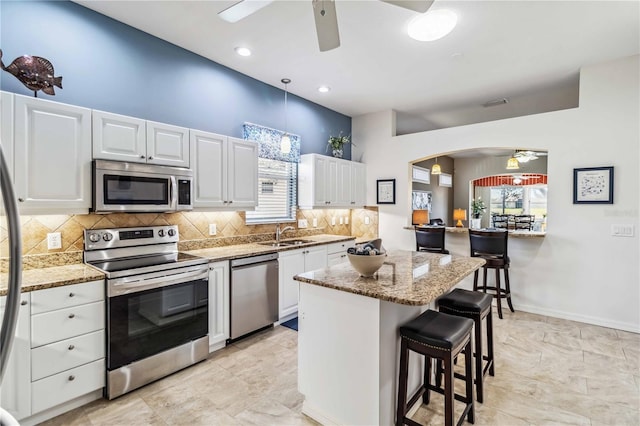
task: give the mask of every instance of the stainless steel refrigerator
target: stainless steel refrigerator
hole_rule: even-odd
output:
[[[9,256],[8,290],[5,309],[0,330],[0,390],[11,351],[12,345],[14,340],[18,314],[22,271],[22,249],[19,218],[16,201],[11,178],[5,157],[0,143],[0,188],[4,209],[4,218],[7,222],[9,245],[9,253],[1,253],[2,256]],[[19,425],[12,415],[2,408],[0,399],[0,426]]]

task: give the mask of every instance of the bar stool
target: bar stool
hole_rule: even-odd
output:
[[[465,409],[457,423],[459,425],[463,422],[465,415],[470,423],[474,423],[473,372],[471,340],[472,320],[431,310],[427,310],[416,318],[400,327],[401,347],[399,375],[396,425],[420,425],[406,416],[408,410],[421,396],[425,404],[429,403],[429,392],[434,391],[444,395],[445,405],[445,425],[449,426],[453,425],[454,409],[454,399],[466,403]],[[420,389],[407,401],[408,361],[410,350],[425,356],[424,379]],[[463,350],[465,355],[465,373],[466,391],[465,396],[459,395],[454,392],[453,374],[454,360]],[[444,388],[431,384],[431,358],[444,363]]]
[[[482,290],[486,293],[489,290],[494,291],[493,297],[497,299],[497,306],[499,318],[502,319],[502,310],[501,299],[505,298],[511,311],[515,312],[512,304],[508,269],[510,265],[510,260],[507,253],[508,239],[508,232],[500,230],[489,231],[481,230],[469,229],[470,245],[470,252],[471,257],[480,257],[486,260],[483,270],[483,286],[478,286],[478,269],[474,273],[474,279],[473,290]],[[496,273],[496,286],[491,286],[487,285],[487,269],[495,269]],[[500,270],[504,270],[505,288],[501,288],[500,281]]]
[[[439,298],[437,302],[440,312],[472,319],[474,322],[474,346],[475,368],[475,380],[477,397],[477,401],[483,403],[483,384],[484,378],[488,371],[491,376],[495,376],[491,306],[492,296],[488,294],[461,289],[454,289],[453,291]],[[483,351],[482,332],[482,320],[486,318],[487,355],[485,356]],[[483,361],[487,362],[483,369]],[[457,373],[456,377],[461,378]],[[437,373],[439,379],[439,370]]]
[[[416,245],[416,251],[426,251],[434,253],[438,253],[449,254],[449,251],[445,249],[445,226],[429,226],[427,227],[415,227]]]

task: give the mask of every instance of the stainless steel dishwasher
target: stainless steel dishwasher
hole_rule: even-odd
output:
[[[230,341],[259,329],[269,326],[278,320],[278,253],[268,254],[232,260],[231,265],[230,296]]]

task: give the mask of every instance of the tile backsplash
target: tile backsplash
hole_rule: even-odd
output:
[[[244,212],[179,212],[175,213],[119,214],[53,215],[21,216],[23,255],[38,255],[59,253],[61,258],[76,258],[83,249],[83,230],[88,229],[161,225],[179,225],[181,250],[190,250],[190,242],[198,242],[199,247],[204,243],[211,246],[232,244],[255,239],[272,239],[275,232],[275,224],[255,225],[246,225]],[[305,229],[298,229],[285,237],[291,237],[324,233],[340,235],[352,235],[361,239],[376,238],[378,234],[378,212],[376,206],[361,209],[327,210],[297,210],[297,220],[306,219],[309,226]],[[8,252],[8,241],[5,217],[0,226],[0,257],[5,257]],[[47,233],[61,232],[62,248],[54,250],[47,250]],[[209,236],[209,226],[212,222],[216,224],[217,232],[216,236]],[[314,228],[314,218],[318,224]],[[367,217],[369,224],[364,224]]]

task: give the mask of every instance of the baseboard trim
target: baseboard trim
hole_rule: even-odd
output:
[[[520,310],[525,312],[574,321],[610,328],[636,333],[640,333],[640,324],[633,324],[610,320],[592,316],[582,315],[556,310],[549,309],[528,305],[522,305],[518,304],[515,311]]]
[[[29,426],[36,425],[50,419],[99,399],[103,398],[103,389],[100,389],[76,398],[72,400],[33,415],[19,421],[22,426]]]
[[[311,418],[317,422],[323,425],[339,425],[340,423],[326,416],[317,409],[311,405],[305,400],[303,403],[301,411],[302,413]]]

